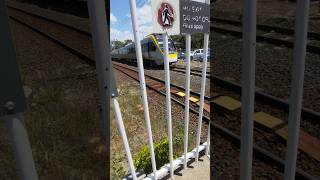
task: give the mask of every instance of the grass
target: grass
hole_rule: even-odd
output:
[[[149,173],[151,168],[149,147],[147,143],[148,139],[145,126],[142,102],[140,98],[140,94],[139,87],[133,87],[129,85],[123,85],[119,87],[120,92],[118,99],[120,106],[131,152],[135,161],[135,167],[138,168],[144,169],[145,173]],[[111,112],[111,179],[118,179],[130,173],[122,142],[115,122],[113,109]],[[161,158],[157,160],[157,167],[159,168],[163,165],[170,162],[167,157],[163,159],[162,155],[167,153],[167,144],[165,143],[167,135],[166,118],[163,113],[164,109],[158,109],[152,110],[152,107],[150,111],[152,129],[155,151]],[[173,116],[172,122],[173,126],[173,141],[174,157],[176,158],[183,155],[184,125],[183,120],[177,119]],[[195,147],[196,135],[193,130],[189,129],[189,137],[188,141],[189,145],[188,151],[192,150]],[[159,146],[161,151],[155,149]],[[151,104],[148,104],[151,108]]]
[[[127,136],[129,140],[129,144],[132,152],[136,151],[136,150],[143,142],[142,137],[137,135],[136,133],[139,126],[143,126],[143,110],[141,114],[141,107],[140,96],[135,92],[127,86],[119,86],[119,95],[118,99],[121,110],[122,116],[126,130]],[[111,109],[111,138],[110,136],[111,142],[111,167],[110,171],[111,175],[111,179],[119,179],[128,173],[128,167],[124,150],[122,143],[115,120],[115,117],[113,109]],[[134,137],[137,139],[134,141],[130,141]]]
[[[105,174],[105,154],[103,146],[100,117],[94,101],[90,100],[82,91],[83,87],[78,88],[78,94],[73,94],[71,97],[66,94],[61,84],[57,83],[49,83],[33,89],[32,95],[28,100],[28,110],[25,114],[26,127],[32,148],[37,171],[39,175],[40,179],[99,179],[104,178]],[[0,144],[1,161],[0,166],[0,179],[9,179],[15,179],[15,174],[14,159],[11,153],[11,148],[8,141],[4,144]],[[2,133],[0,143],[6,138]],[[1,133],[4,126],[3,122],[0,125]]]

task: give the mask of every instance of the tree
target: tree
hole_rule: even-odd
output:
[[[192,49],[196,49],[203,48],[204,39],[202,38],[204,38],[204,34],[200,33],[195,33],[197,34],[192,34],[191,37],[192,45]],[[180,35],[172,35],[171,38],[176,44],[174,45],[176,45],[178,49],[185,49],[185,35],[184,35],[178,34]]]
[[[174,35],[170,36],[171,38],[174,42],[177,48],[179,49],[182,48],[180,49],[185,49],[185,36],[180,34],[178,35]]]
[[[112,48],[113,49],[118,49],[124,46],[124,42],[116,40],[115,40],[111,42]]]
[[[128,39],[124,41],[124,46],[126,46],[128,44],[134,42],[130,39]]]
[[[193,49],[198,48],[203,48],[204,38],[204,34],[200,33],[195,33],[197,34],[193,34],[191,37],[192,43],[192,47]]]

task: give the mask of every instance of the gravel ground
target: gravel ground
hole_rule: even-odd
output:
[[[214,179],[223,179],[228,180],[239,179],[240,173],[240,148],[231,142],[223,136],[219,134],[214,131],[210,131],[212,132],[211,136],[213,140],[211,141],[215,144],[211,150],[211,177]],[[252,168],[253,166],[252,177],[254,179],[283,179],[283,174],[273,167],[263,162],[256,158],[253,158],[253,163]],[[215,117],[219,116],[218,114],[214,114]]]
[[[69,29],[62,26],[56,25],[55,23],[49,22],[30,16],[18,11],[14,10],[9,10],[9,14],[14,17],[28,24],[30,24],[34,27],[47,34],[55,38],[60,41],[61,41],[68,46],[73,48],[81,52],[89,57],[93,58],[93,53],[92,42],[91,37],[82,34]]]
[[[256,85],[257,89],[280,98],[287,100],[289,97],[291,78],[292,54],[292,49],[281,47],[276,47],[269,44],[261,43],[257,43],[256,76]],[[214,47],[215,54],[214,54],[216,61],[213,62],[213,74],[238,83],[240,83],[241,67],[241,40],[234,37],[217,33],[214,33],[214,38],[215,42]],[[320,55],[307,53],[305,70],[304,87],[304,101],[303,103],[304,107],[309,108],[315,111],[320,111],[320,59]]]
[[[9,0],[11,1],[7,1],[7,4],[18,8],[24,10],[31,12],[35,14],[50,18],[59,22],[63,22],[72,26],[89,32],[90,31],[90,27],[88,18],[83,18],[76,16],[59,12],[48,9],[44,9],[37,6],[36,5],[21,3],[15,1]]]
[[[272,131],[264,130],[255,125],[254,136],[254,142],[259,146],[271,152],[280,158],[285,159],[286,147],[285,141],[277,135]],[[241,122],[240,115],[241,111],[239,108],[237,111],[230,113],[226,113],[222,115],[215,114],[214,119],[216,123],[226,128],[239,135],[240,135],[240,128]],[[301,151],[299,151],[298,160],[299,167],[309,173],[317,177],[320,177],[318,169],[320,162],[312,158],[308,155]],[[286,122],[288,118],[288,114],[268,106],[256,102],[255,107],[255,112],[263,111],[264,112],[272,115]],[[320,138],[319,132],[320,126],[309,121],[302,119],[301,124],[301,129],[304,131],[317,138]],[[219,92],[232,97],[239,100],[240,99],[240,95],[234,93],[217,87],[213,87],[215,92]]]
[[[170,71],[170,79],[171,83],[184,87],[185,85],[185,74],[183,73],[178,72]],[[201,77],[192,75],[190,77],[190,90],[200,93],[201,85]],[[164,79],[165,75],[164,74],[164,70],[147,70],[145,71],[148,75],[159,78]],[[205,92],[206,96],[209,96],[210,94],[210,79],[207,78],[206,81],[206,88]]]
[[[263,24],[273,25],[283,27],[294,28],[294,24],[295,8],[296,4],[295,2],[274,0],[258,0],[257,3],[257,22]],[[240,16],[242,9],[241,1],[237,0],[233,0],[223,1],[220,0],[215,3],[213,3],[211,8],[213,13],[213,16],[234,19],[241,20],[241,16]],[[311,2],[310,10],[309,31],[320,32],[320,18],[319,7],[320,9],[319,2]]]

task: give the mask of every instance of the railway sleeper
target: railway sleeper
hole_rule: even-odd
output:
[[[254,121],[257,128],[268,131],[274,132],[282,138],[282,139],[287,140],[288,138],[288,128],[286,122],[265,112],[255,112],[254,117]],[[320,162],[320,140],[301,130],[300,129],[299,144],[299,149],[313,158]],[[232,112],[238,110],[241,106],[241,102],[234,99],[228,96],[222,96],[213,99],[214,107],[217,112],[223,114]]]
[[[320,162],[320,140],[314,137],[302,130],[300,130],[299,137],[299,143],[298,147],[299,149],[315,159]],[[288,127],[286,126],[276,131],[277,136],[278,135],[286,141],[288,140]]]

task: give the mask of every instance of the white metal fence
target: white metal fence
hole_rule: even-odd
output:
[[[253,123],[254,103],[255,81],[256,35],[256,0],[243,0],[243,25],[242,64],[242,98],[241,137],[240,178],[243,180],[250,180],[252,172],[252,160],[253,138]],[[287,152],[286,156],[285,175],[285,180],[291,180],[295,179],[297,152],[299,137],[299,133],[302,98],[304,73],[306,50],[308,18],[310,0],[297,0],[296,7],[295,38],[294,46],[292,80],[290,99],[290,105],[289,116]]]
[[[141,41],[137,19],[136,0],[129,0],[131,13],[132,25],[134,36],[136,52],[136,57],[138,66],[141,94],[144,110],[144,116],[147,132],[153,173],[152,173],[144,179],[158,179],[170,173],[171,178],[174,171],[182,163],[186,168],[187,161],[191,158],[196,158],[198,162],[199,153],[206,149],[207,156],[209,152],[209,137],[210,129],[208,132],[208,140],[200,146],[200,139],[202,122],[205,87],[207,63],[207,57],[209,37],[208,33],[204,35],[204,54],[202,66],[202,73],[199,117],[196,143],[196,147],[191,152],[187,152],[188,146],[189,105],[190,85],[190,62],[191,40],[190,34],[186,35],[187,56],[186,57],[186,78],[185,121],[184,146],[184,155],[181,157],[174,160],[173,157],[172,126],[171,113],[171,102],[170,81],[170,77],[168,55],[168,35],[163,33],[164,51],[164,66],[165,76],[166,98],[166,111],[169,146],[169,158],[170,162],[159,169],[156,168],[155,154],[154,151],[149,111],[147,97],[143,63],[140,39]],[[132,179],[137,179],[132,157],[128,143],[128,141],[124,127],[122,117],[116,97],[112,97],[112,103],[115,111],[117,124],[125,150],[131,173]],[[88,1],[90,14],[93,17],[101,20],[93,20],[97,22],[103,23],[103,18],[101,19],[92,13],[97,11],[100,12],[97,8],[104,7],[100,1],[100,7],[98,1]],[[89,21],[92,21],[92,17]]]
[[[174,160],[173,155],[171,109],[170,87],[169,64],[167,60],[168,56],[168,37],[165,33],[163,36],[164,42],[165,61],[166,99],[167,121],[169,144],[169,155],[170,163],[156,170],[156,166],[148,104],[147,99],[146,86],[144,78],[144,72],[140,41],[139,28],[137,23],[136,10],[136,4],[135,0],[129,0],[135,40],[141,92],[144,110],[144,115],[148,137],[153,173],[144,179],[156,179],[165,175],[169,172],[172,178],[174,169],[183,164],[185,168],[188,159],[194,158],[198,159],[200,151],[205,150],[207,155],[209,154],[210,138],[210,128],[208,128],[208,136],[206,142],[200,145],[200,139],[203,109],[205,84],[207,61],[207,56],[209,38],[209,34],[204,34],[204,52],[202,68],[200,107],[199,113],[196,146],[191,152],[187,152],[188,142],[189,106],[190,74],[190,59],[191,39],[190,35],[186,34],[186,83],[185,116],[184,155]],[[243,28],[242,63],[242,112],[241,141],[240,174],[242,180],[250,180],[252,168],[253,126],[254,95],[255,83],[255,58],[256,36],[256,0],[243,0]],[[299,136],[300,119],[301,111],[306,48],[308,27],[308,17],[310,0],[297,0],[296,9],[295,39],[294,46],[291,94],[290,92],[289,130],[285,170],[285,180],[295,180],[297,152]],[[110,59],[110,54],[106,51],[109,40],[105,28],[107,28],[104,1],[93,1],[88,1],[89,12],[94,45],[96,64],[98,75],[100,91],[103,103],[103,117],[108,120],[107,113],[109,99],[107,93],[107,89],[110,83],[108,80],[108,66],[106,62]],[[115,94],[111,94],[113,106],[115,110],[117,124],[124,146],[131,173],[132,179],[137,179],[133,162],[119,106]],[[22,171],[21,179],[37,179],[29,148],[28,152],[23,152],[19,160]],[[12,126],[14,132],[18,131],[19,128]],[[28,170],[27,163],[31,164],[31,170]],[[22,157],[28,157],[28,159],[23,159]],[[15,122],[10,119],[9,122]]]
[[[196,145],[195,150],[188,153],[187,151],[189,115],[189,106],[190,72],[190,53],[191,39],[190,35],[186,34],[186,80],[185,87],[186,91],[185,108],[185,123],[184,146],[184,155],[174,161],[172,155],[173,151],[172,146],[172,142],[170,88],[169,65],[167,60],[167,44],[168,38],[166,34],[163,34],[165,55],[164,59],[166,91],[167,127],[168,127],[169,147],[169,155],[170,163],[159,170],[156,170],[155,157],[154,157],[152,136],[145,85],[140,43],[139,30],[137,25],[136,10],[136,4],[135,0],[130,0],[132,22],[135,38],[141,90],[144,105],[146,125],[147,125],[153,172],[147,179],[156,179],[169,172],[171,177],[175,168],[181,164],[186,167],[187,159],[194,157],[198,160],[199,151],[205,149],[207,154],[209,150],[210,129],[209,129],[207,142],[200,146],[200,138],[202,119],[205,81],[207,57],[209,34],[204,34],[204,53],[202,69],[201,94],[201,98]],[[253,133],[254,94],[255,90],[255,74],[256,40],[256,0],[243,0],[243,20],[242,69],[242,96],[241,128],[240,179],[247,180],[251,179],[252,169]],[[285,180],[291,180],[295,179],[298,140],[299,132],[301,107],[306,49],[307,29],[309,5],[309,0],[297,0],[294,54],[293,64],[292,83],[289,118],[289,137],[287,147],[287,152],[285,170]],[[130,151],[127,151],[129,164],[132,164],[132,159],[130,158]],[[132,174],[134,179],[136,179],[134,169],[132,166]],[[126,138],[123,143],[126,144]]]

